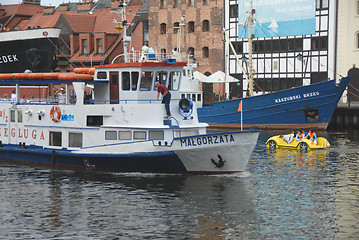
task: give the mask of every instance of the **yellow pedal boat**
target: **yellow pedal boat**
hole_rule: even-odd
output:
[[[302,140],[298,142],[295,138],[291,143],[288,143],[282,139],[285,135],[278,135],[270,138],[266,141],[266,145],[268,149],[273,150],[277,148],[286,148],[297,149],[301,151],[305,151],[314,149],[318,149],[329,148],[330,144],[326,138],[320,137],[317,138],[317,144],[307,139]],[[288,137],[290,134],[287,135]]]

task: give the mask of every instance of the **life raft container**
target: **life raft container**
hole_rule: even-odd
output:
[[[55,122],[58,122],[60,120],[61,116],[61,112],[59,107],[57,106],[53,106],[50,111],[50,115],[51,119]]]

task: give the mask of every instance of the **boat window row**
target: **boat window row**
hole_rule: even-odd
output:
[[[81,148],[82,147],[83,135],[82,133],[74,132],[69,132],[68,137],[68,147],[79,148]],[[50,131],[49,134],[49,146],[63,147],[62,146],[62,132],[54,131]]]
[[[253,41],[253,53],[267,53],[282,52],[303,51],[303,38],[293,38],[291,39],[279,39],[261,40]],[[328,36],[323,36],[321,37],[311,37],[311,50],[319,50],[323,51],[328,49]],[[240,41],[231,43],[235,49],[236,53],[244,53],[243,45],[243,41]]]
[[[121,131],[109,130],[105,132],[105,140],[164,140],[164,132],[159,130],[139,131]],[[81,148],[83,144],[83,134],[78,132],[69,132],[68,137],[68,147],[75,148]],[[62,147],[62,143],[63,133],[60,131],[49,131],[49,146]]]
[[[155,82],[158,81],[162,84],[166,86],[170,90],[178,90],[181,77],[181,71],[169,71],[171,72],[163,71],[156,71],[158,72],[150,71],[145,71],[141,72],[141,76],[139,71],[123,71],[120,75],[116,74],[111,79],[112,83],[117,83],[119,79],[115,79],[121,76],[120,82],[122,91],[137,91],[138,89],[141,91],[146,91],[155,90]],[[97,74],[97,79],[107,79],[107,72],[103,71],[99,71]]]
[[[199,94],[181,94],[181,98],[185,98],[190,99],[194,102],[198,101],[199,103],[201,100],[201,96],[203,95]]]
[[[105,140],[154,140],[163,140],[164,138],[164,133],[165,132],[156,130],[144,131],[123,131],[107,130],[109,131],[105,131]]]
[[[273,78],[261,79],[263,78],[259,79],[255,79],[254,90],[256,92],[269,92],[287,89],[298,86],[303,86],[303,79],[299,78],[286,78],[288,79]]]

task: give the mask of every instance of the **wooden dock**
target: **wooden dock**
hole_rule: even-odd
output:
[[[328,130],[335,129],[359,129],[359,103],[353,103],[353,102],[349,104],[338,104],[338,105],[330,122],[328,128]]]

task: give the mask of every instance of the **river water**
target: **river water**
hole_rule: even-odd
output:
[[[351,132],[331,132],[323,134],[332,144],[330,149],[304,153],[286,150],[267,151],[264,144],[267,138],[279,132],[262,132],[245,173],[221,176],[192,176],[130,173],[126,174],[103,173],[86,171],[53,169],[0,162],[0,239],[359,239],[359,132]]]

